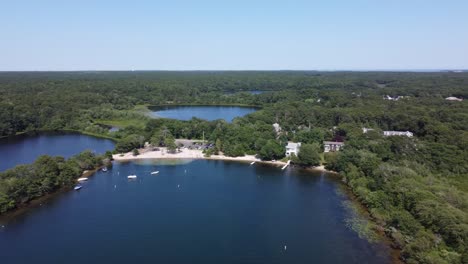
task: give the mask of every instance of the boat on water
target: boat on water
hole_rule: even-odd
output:
[[[249,164],[251,165],[255,164],[255,162],[257,161],[254,161]]]
[[[81,177],[83,178],[78,178],[77,181],[82,182],[82,181],[86,181],[89,179],[86,177]]]
[[[103,167],[102,170],[103,172],[107,172],[108,171],[107,167]]]
[[[79,190],[83,187],[80,185],[76,185],[74,188],[74,190],[78,191]]]
[[[151,175],[158,174],[160,172],[158,171],[155,171],[151,172]]]
[[[130,175],[126,177],[129,179],[135,179],[138,177],[135,175]]]

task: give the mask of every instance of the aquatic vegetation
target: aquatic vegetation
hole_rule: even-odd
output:
[[[347,226],[358,234],[360,238],[365,239],[373,244],[382,240],[382,234],[377,233],[378,227],[368,216],[367,212],[363,209],[355,202],[348,200],[343,201],[343,207],[346,208],[348,215],[345,220],[346,226]]]

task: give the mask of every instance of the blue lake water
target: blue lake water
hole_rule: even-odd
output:
[[[245,93],[245,92],[249,93],[253,95],[258,95],[269,91],[261,90],[250,90],[246,91],[232,91],[226,92],[223,94],[228,95],[233,95],[237,93]]]
[[[248,92],[250,92],[250,93],[254,95],[258,95],[263,93],[266,91],[258,90],[253,90]]]
[[[21,135],[0,139],[0,172],[20,164],[31,163],[38,157],[42,155],[63,156],[67,158],[79,153],[84,150],[91,150],[97,153],[103,153],[108,150],[113,150],[114,146],[114,142],[110,140],[74,133],[39,133],[41,134],[29,135]]]
[[[162,106],[160,107],[152,107],[150,108],[152,112],[151,115],[154,117],[158,117],[175,119],[182,120],[189,120],[195,117],[211,121],[219,119],[223,119],[231,123],[234,118],[243,116],[258,110],[257,108],[249,107],[227,106]]]
[[[347,198],[338,194],[337,189],[341,186],[339,181],[325,174],[314,174],[290,168],[286,170],[262,165],[202,160],[188,161],[182,162],[157,162],[149,161],[125,163],[115,163],[112,169],[107,172],[98,172],[85,183],[82,190],[65,192],[43,204],[5,223],[5,227],[0,228],[0,253],[2,263],[331,263],[390,263],[389,248],[381,243],[371,244],[346,227],[345,222],[348,213],[341,203]],[[132,181],[126,179],[129,174],[136,174],[138,178]],[[149,175],[153,170],[159,170],[159,175]]]

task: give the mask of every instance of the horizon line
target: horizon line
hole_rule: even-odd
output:
[[[36,72],[443,72],[447,71],[454,72],[468,72],[468,68],[430,68],[426,69],[275,69],[277,70],[269,69],[247,69],[243,70],[235,69],[186,69],[174,70],[152,69],[136,69],[114,70],[101,70],[97,69],[87,70],[0,70],[0,73],[5,73]]]

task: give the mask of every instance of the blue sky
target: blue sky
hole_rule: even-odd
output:
[[[86,0],[66,1],[28,1],[0,1],[0,70],[202,70],[364,70],[401,69],[468,69],[468,1],[403,0],[295,1],[243,1],[178,1],[90,1]]]

